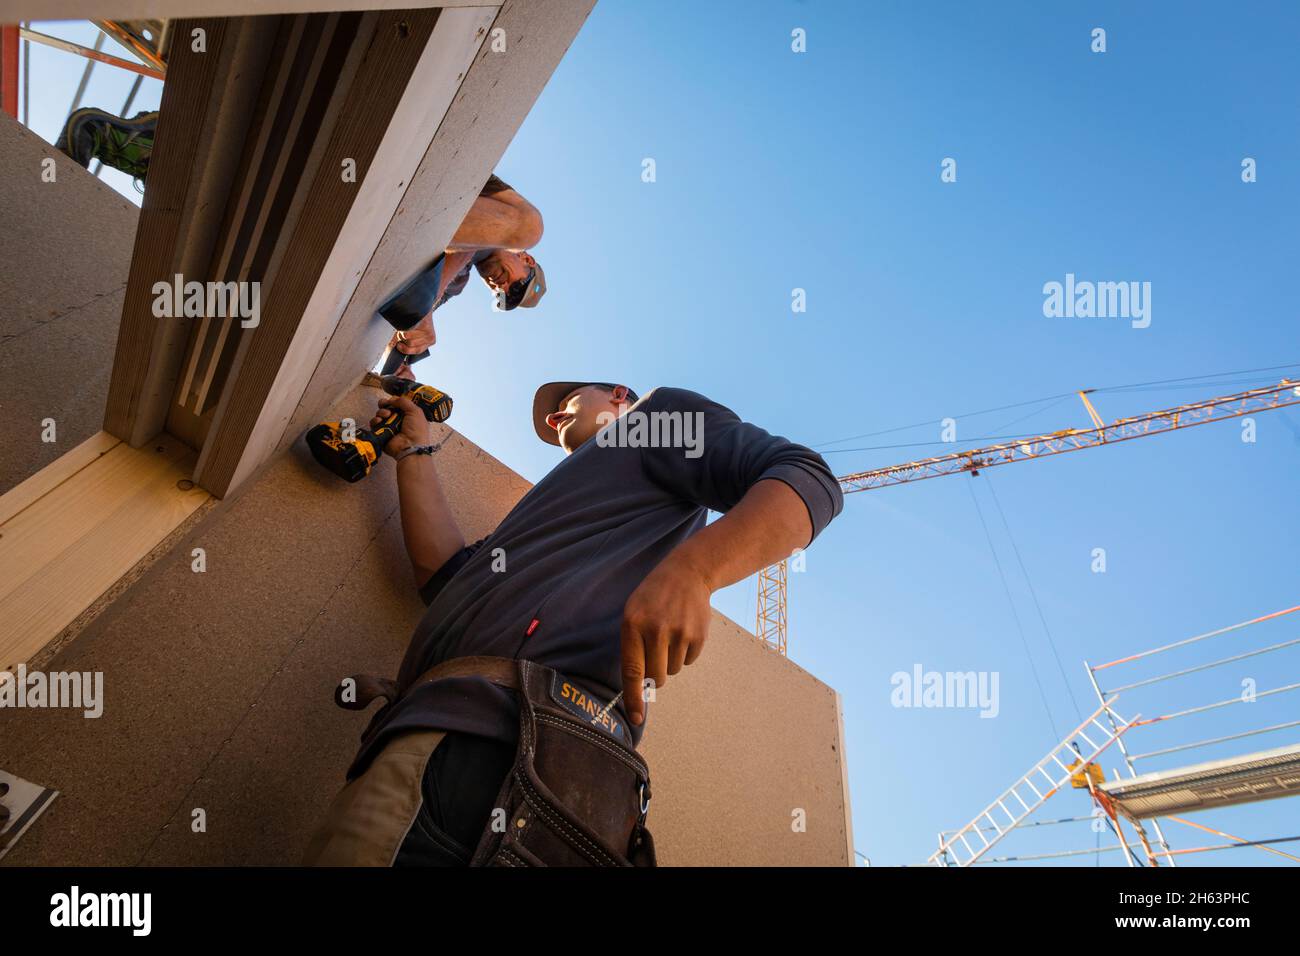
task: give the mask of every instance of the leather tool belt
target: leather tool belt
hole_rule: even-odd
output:
[[[516,692],[520,714],[519,737],[514,765],[503,784],[470,866],[656,866],[653,840],[645,822],[651,796],[648,766],[638,753],[612,732],[609,707],[588,718],[558,704],[554,689],[571,685],[556,671],[531,661],[491,657],[461,657],[444,662],[421,675],[412,687],[451,677],[478,676]],[[347,709],[362,709],[379,696],[395,701],[397,687],[391,680],[357,676],[348,694],[340,687],[335,701]],[[363,788],[373,766],[348,785]],[[409,829],[410,818],[399,822]]]

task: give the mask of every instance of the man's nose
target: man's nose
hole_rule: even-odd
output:
[[[550,414],[546,417],[546,421],[549,426],[558,431],[559,428],[568,417],[568,413],[559,412],[555,412]]]

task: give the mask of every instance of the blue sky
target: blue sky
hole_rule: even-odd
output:
[[[457,428],[530,479],[541,479],[558,457],[532,435],[526,413],[538,382],[585,377],[697,389],[772,431],[824,450],[839,474],[954,450],[938,443],[941,418],[956,418],[958,441],[1087,425],[1075,398],[971,417],[972,412],[1070,392],[1300,363],[1294,287],[1300,158],[1300,71],[1293,49],[1300,13],[1292,4],[791,3],[654,4],[601,0],[496,170],[544,212],[547,233],[536,251],[550,288],[540,309],[497,314],[478,284],[437,313],[439,344],[419,374],[455,396]],[[877,865],[923,862],[939,829],[960,827],[1025,770],[1096,704],[1081,661],[1100,662],[1300,603],[1295,557],[1300,415],[1289,409],[1258,415],[1252,444],[1235,421],[989,471],[852,495],[791,580],[790,658],[843,695],[856,846]],[[1236,696],[1249,678],[1262,690],[1297,681],[1299,647],[1121,695],[1119,712],[1149,716]],[[1043,283],[1078,279],[1151,282],[1151,326],[1138,330],[1122,319],[1044,317]],[[891,674],[927,670],[998,672],[999,712],[891,707]],[[1294,693],[1134,732],[1137,752],[1296,719]],[[1300,375],[1300,367],[1096,394],[1093,401],[1107,420]],[[1300,637],[1298,613],[1134,665],[1107,686]],[[1293,799],[1191,817],[1249,840],[1298,835]],[[1099,838],[1081,823],[1042,828],[1004,841],[998,855],[1087,848]],[[1197,761],[1294,743],[1295,728],[1192,752]],[[752,628],[754,580],[718,593],[717,608]],[[1179,865],[1289,863],[1250,849],[1188,856]],[[1068,792],[1049,801],[1040,818],[1087,814],[1087,798]],[[1177,849],[1225,841],[1171,822],[1165,832]],[[66,110],[77,74],[64,66],[65,86],[49,110]],[[121,106],[130,77],[99,97],[95,105]],[[1107,30],[1107,53],[1090,52],[1092,28]],[[1258,182],[1241,182],[1242,158],[1257,160]],[[939,181],[943,158],[957,160],[957,182]],[[793,28],[807,30],[807,53],[790,51]],[[1177,755],[1142,762],[1144,771],[1178,766]],[[1009,602],[980,517],[982,513],[1011,593]],[[793,288],[806,289],[807,312],[791,313]],[[1106,549],[1107,572],[1092,572],[1094,548]],[[643,159],[655,159],[657,181],[641,181]],[[829,446],[834,439],[926,424]]]
[[[590,377],[696,388],[773,431],[812,445],[928,420],[927,426],[830,447],[936,442],[942,417],[957,417],[958,439],[1087,425],[1083,405],[1073,398],[1004,429],[1035,406],[967,419],[963,413],[1074,391],[1300,362],[1294,292],[1300,74],[1290,45],[1300,21],[1291,6],[1140,5],[754,3],[750,5],[600,2],[497,169],[545,212],[547,233],[536,251],[548,274],[548,299],[533,315],[488,313],[486,293],[474,288],[439,313],[434,378],[457,397],[458,427],[530,478],[540,478],[556,459],[526,428],[528,398],[539,380]],[[1056,743],[1024,644],[1062,733],[1096,705],[1081,661],[1099,662],[1300,603],[1295,561],[1300,415],[1277,410],[1257,417],[1254,445],[1231,422],[1005,468],[853,495],[791,580],[790,657],[843,695],[856,845],[876,865],[921,862],[933,848],[937,829],[961,826]],[[1295,681],[1300,654],[1293,648],[1120,697],[1119,712],[1151,715],[1239,695],[1242,677],[1255,676],[1261,689]],[[969,710],[892,708],[890,676],[920,663],[925,670],[999,671],[1001,712],[991,720]],[[1152,323],[1044,317],[1042,286],[1070,272],[1083,279],[1152,282]],[[1146,730],[1137,752],[1295,719],[1296,700],[1283,695]],[[1134,679],[1300,636],[1300,613],[1132,665]],[[1096,395],[1107,420],[1277,380],[1280,370],[1187,387]],[[1294,800],[1194,818],[1247,839],[1297,835]],[[1086,823],[1048,827],[1004,841],[997,853],[1020,854],[1094,846],[1097,836]],[[837,475],[952,449],[934,445],[827,455]],[[752,628],[755,596],[752,579],[716,596],[721,611]],[[988,490],[993,485],[1064,667],[1064,680]],[[1194,752],[1207,759],[1294,742],[1294,729]],[[970,493],[988,521],[1026,637],[1022,643]],[[1255,849],[1179,861],[1244,865],[1287,862]],[[1071,792],[1051,799],[1043,817],[1087,814],[1087,799]],[[1165,830],[1175,848],[1225,841],[1172,823]],[[1241,158],[1257,159],[1259,182],[1241,183]],[[1094,26],[1107,29],[1107,53],[1089,52]],[[944,157],[958,160],[957,183],[939,182]],[[807,313],[790,312],[794,287],[807,289]],[[807,30],[807,53],[790,51],[792,28]],[[1107,573],[1090,571],[1096,547],[1107,549]],[[643,158],[655,159],[657,182],[641,182]],[[1177,766],[1176,758],[1154,758],[1143,769]]]

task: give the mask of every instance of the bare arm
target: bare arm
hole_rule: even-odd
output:
[[[389,347],[405,354],[419,354],[436,345],[436,331],[433,324],[433,308],[416,324],[402,332],[395,333],[390,340]],[[434,309],[442,299],[451,283],[457,279],[472,263],[475,253],[471,251],[449,251],[444,254],[443,266],[434,301]]]
[[[632,593],[625,608],[622,626],[622,670],[625,707],[633,724],[643,723],[645,706],[641,691],[643,679],[649,676],[657,687],[698,657],[709,632],[710,594],[788,556],[796,549],[809,545],[814,529],[804,500],[784,481],[769,479],[756,482],[730,511],[677,546]]]
[[[543,226],[541,214],[533,205],[511,188],[490,195],[477,197],[446,249],[451,250],[502,249],[525,250],[537,244],[542,236]]]
[[[465,546],[465,541],[439,483],[433,455],[412,454],[396,463],[401,522],[405,544],[417,587],[422,587],[445,562]],[[411,446],[431,444],[431,429],[420,410],[407,398],[386,397],[380,400],[381,407],[399,408],[405,413],[401,433],[391,439],[385,451],[393,456]]]

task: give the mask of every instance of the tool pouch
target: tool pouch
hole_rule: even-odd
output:
[[[656,866],[653,840],[645,824],[650,798],[649,769],[637,752],[554,703],[547,694],[557,672],[533,662],[518,660],[520,731],[515,763],[497,798],[495,810],[476,849],[470,866]]]

